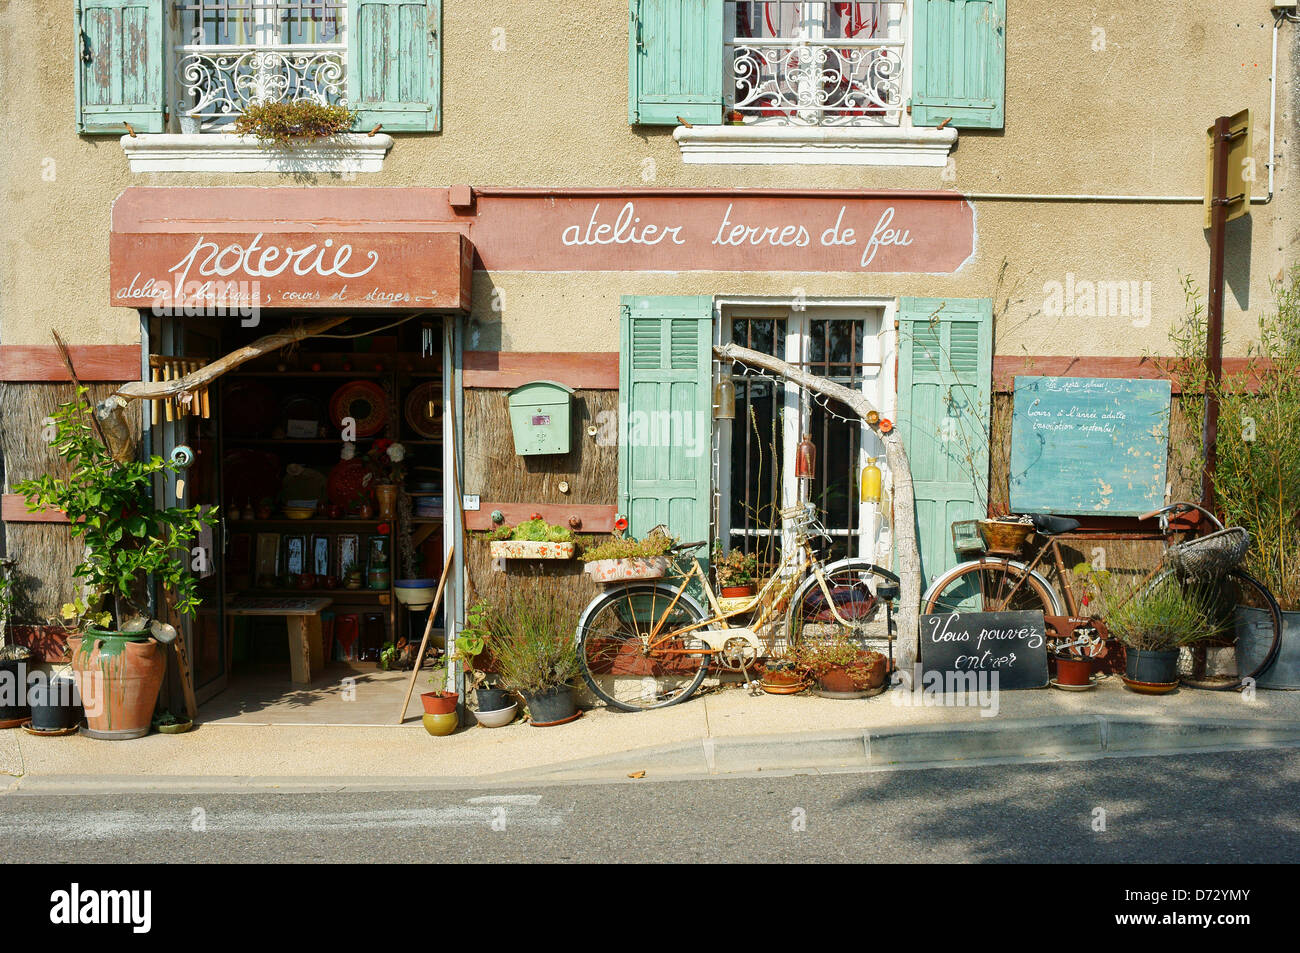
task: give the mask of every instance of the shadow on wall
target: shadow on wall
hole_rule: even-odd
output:
[[[1249,307],[1250,291],[1251,253],[1253,234],[1253,214],[1247,214],[1227,224],[1225,247],[1225,280],[1228,288],[1234,297],[1240,310],[1247,311]],[[1206,230],[1205,234],[1207,246],[1207,270],[1210,244],[1210,231]]]

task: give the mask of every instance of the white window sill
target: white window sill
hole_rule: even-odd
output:
[[[341,135],[325,140],[297,144],[294,148],[269,146],[253,137],[214,133],[210,134],[153,134],[123,135],[120,140],[132,172],[262,172],[285,173],[318,172],[378,172],[394,141],[391,136],[381,133],[371,136],[359,133]]]
[[[943,167],[957,138],[957,129],[909,128],[878,126],[788,126],[769,124],[736,125],[677,127],[673,135],[680,148],[683,162],[690,164],[791,164]]]

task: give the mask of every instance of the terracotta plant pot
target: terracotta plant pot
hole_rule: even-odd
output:
[[[851,668],[845,667],[832,669],[821,674],[817,679],[818,687],[821,691],[835,695],[869,694],[880,688],[885,682],[887,661],[884,656],[878,653],[864,653],[861,657],[861,661]]]
[[[459,696],[455,693],[434,691],[420,694],[421,700],[426,714],[437,715],[442,714],[455,713]]]
[[[374,487],[377,504],[377,517],[382,520],[391,520],[396,518],[396,507],[398,495],[398,486],[391,484],[381,484]]]
[[[770,694],[785,695],[796,694],[804,690],[807,684],[803,675],[799,672],[792,669],[766,670],[761,683],[762,690]]]
[[[739,598],[752,597],[756,591],[756,587],[752,584],[738,586],[725,586],[721,587],[721,596],[725,598]]]
[[[111,632],[89,629],[84,636],[75,636],[69,639],[74,679],[85,710],[88,736],[105,740],[121,740],[142,737],[149,732],[167,660],[159,642],[146,635]]]
[[[1094,668],[1092,660],[1058,656],[1056,660],[1056,680],[1059,684],[1071,686],[1084,686],[1090,684]]]

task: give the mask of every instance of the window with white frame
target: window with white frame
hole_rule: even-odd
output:
[[[240,116],[250,103],[308,100],[331,105],[345,101],[347,65],[347,0],[172,0],[170,20],[175,32],[174,69],[175,110],[183,132],[217,131]]]
[[[821,0],[728,0],[724,10],[725,68],[724,105],[734,121],[788,125],[899,125],[906,99],[906,60],[905,3],[900,0],[843,3]]]
[[[762,564],[778,561],[783,527],[778,511],[799,501],[802,489],[795,475],[795,453],[802,434],[809,434],[817,451],[815,477],[806,488],[831,536],[829,553],[834,559],[850,556],[874,557],[881,528],[876,510],[859,499],[860,472],[872,457],[883,458],[883,447],[875,433],[837,406],[827,407],[803,388],[769,377],[752,375],[738,368],[732,377],[735,387],[735,418],[718,422],[717,529],[724,546],[758,554]],[[885,367],[889,353],[883,333],[885,309],[847,302],[832,305],[782,306],[737,304],[722,306],[721,339],[786,360],[800,369],[862,392],[876,407],[888,406]]]

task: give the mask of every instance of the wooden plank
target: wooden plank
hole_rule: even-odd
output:
[[[513,388],[533,380],[553,380],[575,389],[617,390],[619,386],[619,352],[522,352],[466,351],[463,355],[463,385],[467,388]]]
[[[467,528],[473,531],[497,529],[491,518],[491,514],[495,509],[501,511],[505,518],[505,523],[512,526],[530,519],[535,514],[540,514],[548,523],[568,527],[570,517],[577,516],[582,522],[576,533],[612,533],[617,507],[612,504],[545,504],[482,502],[478,511],[469,511],[465,513]]]
[[[293,615],[287,619],[288,640],[292,677],[294,684],[309,684],[311,680],[311,650],[310,643],[311,635],[307,618],[301,615]],[[317,633],[317,642],[319,642],[319,633]]]
[[[47,508],[31,512],[27,510],[25,498],[16,494],[4,494],[0,499],[0,522],[11,523],[67,523],[68,519],[65,513],[57,509]]]
[[[117,382],[136,380],[140,375],[140,344],[126,345],[73,345],[69,348],[75,369],[82,381]],[[69,381],[69,374],[55,345],[0,345],[0,381],[15,382],[32,382]]]

